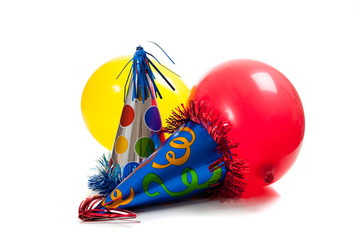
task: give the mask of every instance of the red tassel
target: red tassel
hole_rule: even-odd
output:
[[[79,219],[80,219],[84,221],[97,221],[116,220],[120,220],[135,219],[137,215],[136,214],[132,212],[127,210],[113,209],[99,209],[93,208],[106,197],[97,195],[96,196],[92,196],[87,198],[83,201],[82,202],[79,207]]]
[[[197,123],[204,127],[217,144],[218,146],[216,150],[222,155],[220,158],[209,166],[209,170],[213,171],[225,165],[227,172],[224,181],[218,185],[220,186],[211,190],[212,198],[217,198],[223,200],[230,198],[240,198],[245,189],[246,185],[244,174],[245,176],[248,168],[244,160],[239,158],[237,155],[231,153],[231,150],[239,145],[233,142],[227,138],[227,134],[231,127],[227,122],[219,121],[220,113],[209,107],[204,101],[196,102],[192,100],[186,109],[182,104],[182,110],[179,106],[176,110],[177,112],[173,111],[171,116],[167,121],[168,125],[165,130],[170,133],[175,132],[184,122],[192,121]]]

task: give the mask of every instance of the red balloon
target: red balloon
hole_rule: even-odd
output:
[[[255,190],[279,180],[289,169],[293,164],[300,150],[305,130],[305,123],[303,107],[298,94],[293,86],[287,78],[277,70],[266,64],[251,60],[233,60],[219,65],[212,70],[196,85],[192,88],[189,99],[199,101],[203,100],[222,113],[223,120],[229,121],[232,126],[228,136],[240,145],[231,151],[248,162],[249,172],[247,178],[247,191]]]

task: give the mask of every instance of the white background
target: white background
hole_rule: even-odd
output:
[[[359,239],[360,199],[359,195],[360,171],[359,157],[360,115],[359,111],[360,51],[360,1],[306,1],[181,1],[177,3],[169,1],[38,1],[0,1],[0,88],[1,188],[0,229],[1,239],[134,239],[205,239],[209,238],[268,239]],[[158,42],[177,63],[173,68],[180,75],[189,88],[214,66],[224,61],[236,58],[248,58],[263,61],[275,67],[289,78],[302,98],[306,117],[306,128],[303,148],[295,164],[288,174],[268,190],[269,194],[262,198],[222,204],[217,202],[186,202],[145,210],[138,215],[139,223],[82,223],[77,218],[77,207],[87,194],[87,177],[98,156],[107,151],[91,137],[83,122],[80,109],[81,94],[87,80],[98,67],[112,58],[133,53],[136,46],[146,40]],[[152,50],[158,57],[163,54]]]

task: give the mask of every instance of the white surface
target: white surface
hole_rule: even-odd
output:
[[[49,1],[1,1],[0,6],[0,96],[1,116],[0,120],[1,156],[1,235],[1,239],[141,239],[222,238],[257,239],[359,239],[359,160],[360,115],[359,111],[360,51],[360,1],[247,1],[182,1],[176,4],[169,1],[129,1],[60,1],[56,3]],[[141,212],[139,216],[140,224],[117,223],[81,223],[77,218],[77,207],[87,193],[86,180],[96,158],[106,151],[91,136],[83,122],[80,110],[81,92],[88,78],[100,65],[115,57],[133,53],[137,44],[145,40],[151,40],[160,44],[177,63],[174,68],[190,88],[207,71],[221,62],[235,58],[250,58],[266,62],[284,73],[293,83],[302,99],[306,117],[306,130],[303,148],[295,165],[283,179],[273,185],[273,192],[269,198],[229,204],[214,202],[186,202]]]

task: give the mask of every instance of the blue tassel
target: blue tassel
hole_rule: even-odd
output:
[[[132,100],[141,98],[143,103],[150,97],[153,99],[159,96],[161,99],[162,97],[159,90],[155,82],[155,76],[152,70],[153,67],[156,71],[162,77],[174,92],[175,89],[172,85],[149,58],[148,55],[155,59],[161,66],[161,63],[151,54],[147,52],[140,46],[138,46],[135,53],[133,57],[125,66],[120,73],[117,78],[121,75],[124,70],[129,63],[132,62],[131,69],[125,84],[124,101],[126,97],[127,91],[127,85],[130,78],[130,83],[128,84],[133,84]],[[174,63],[161,47],[156,44],[165,54],[169,58],[172,63]],[[154,93],[150,86],[147,77],[152,82]]]
[[[110,154],[107,158],[104,153],[97,161],[98,163],[96,169],[98,173],[90,177],[88,181],[88,188],[98,193],[98,194],[105,195],[109,194],[112,190],[118,186],[122,180],[121,176],[121,172],[118,164],[111,172],[109,168],[109,164]]]

